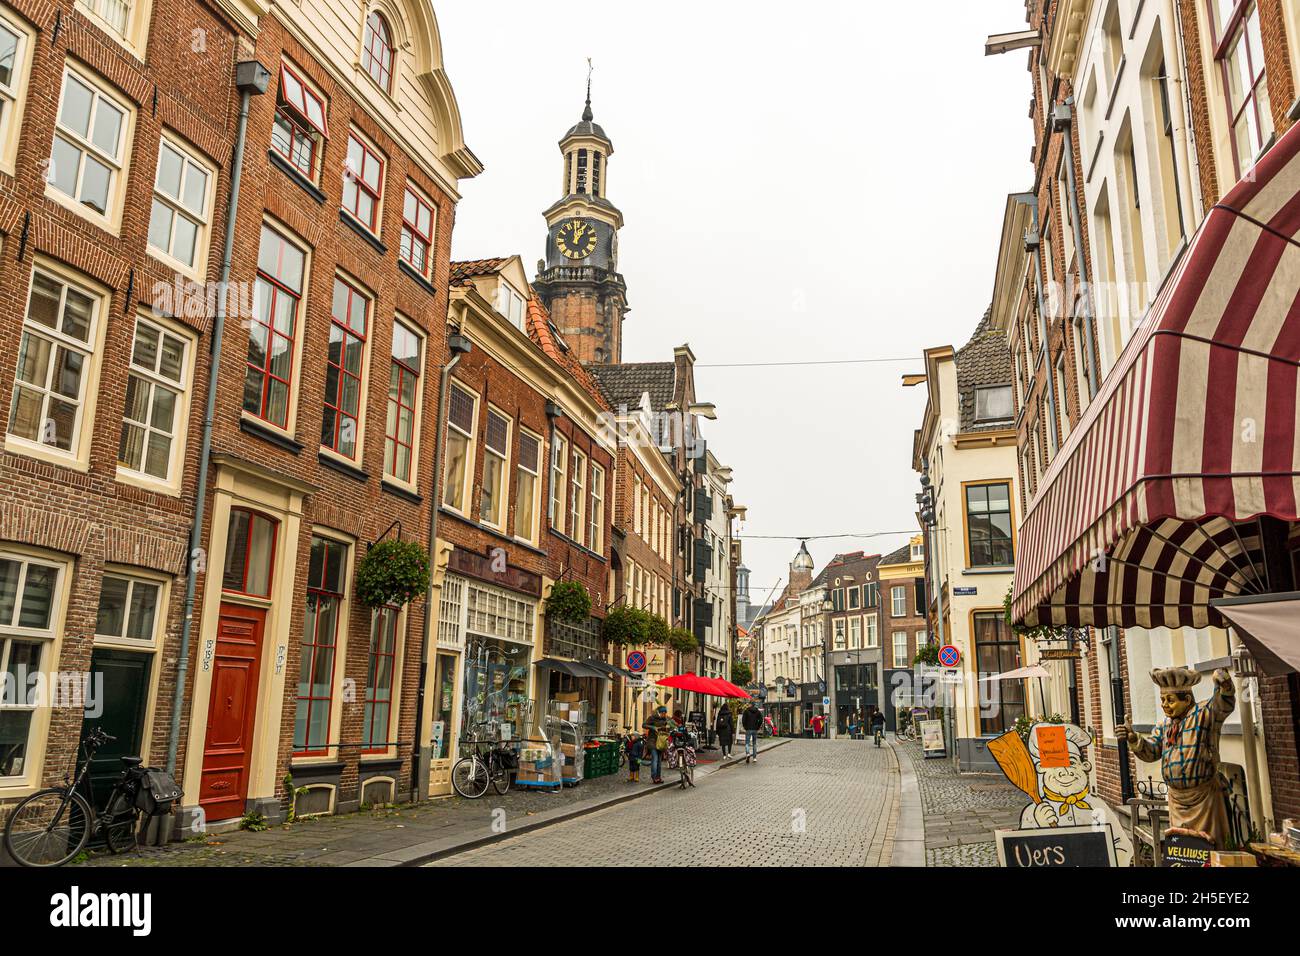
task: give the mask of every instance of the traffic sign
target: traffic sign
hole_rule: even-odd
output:
[[[824,708],[830,708],[831,700],[829,696],[824,696],[822,699],[822,704]]]
[[[939,661],[944,667],[951,668],[956,667],[960,660],[960,651],[954,646],[950,644],[943,646],[940,650],[938,655]]]
[[[638,651],[634,651],[627,654],[626,662],[629,670],[639,673],[646,669],[646,659],[644,653]]]

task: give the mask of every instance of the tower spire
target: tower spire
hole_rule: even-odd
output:
[[[594,116],[591,106],[591,95],[592,75],[594,68],[591,57],[587,58],[588,67],[587,88],[585,109],[582,115],[583,121],[590,122],[593,120]]]

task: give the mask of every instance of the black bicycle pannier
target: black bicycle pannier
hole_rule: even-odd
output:
[[[142,768],[136,796],[136,807],[147,816],[165,815],[172,812],[175,804],[183,795],[183,791],[172,776],[163,770],[152,768]]]

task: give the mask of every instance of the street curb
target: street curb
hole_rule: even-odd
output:
[[[926,867],[924,814],[919,788],[919,782],[909,757],[901,753],[891,740],[885,739],[899,767],[900,793],[899,817],[890,864],[891,867]]]
[[[489,833],[479,837],[426,842],[378,856],[346,864],[347,867],[417,867],[436,860],[457,855],[540,829],[631,801],[662,790],[679,787],[678,782],[666,782],[632,792],[542,813],[498,833]],[[790,738],[778,738],[773,742],[759,749],[761,754],[790,742]],[[710,771],[709,776],[738,763],[744,763],[743,759],[731,759]]]

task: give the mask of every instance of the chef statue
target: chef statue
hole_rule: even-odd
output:
[[[1132,848],[1128,833],[1106,801],[1090,791],[1091,762],[1082,757],[1083,749],[1092,743],[1091,734],[1076,725],[1065,724],[1063,728],[1068,760],[1045,760],[1040,745],[1039,728],[1049,728],[1059,733],[1062,725],[1037,723],[1030,728],[1027,741],[1028,749],[1037,777],[1037,802],[1027,805],[1022,811],[1020,829],[1080,826],[1109,826],[1118,866],[1130,866],[1132,858]]]
[[[1125,734],[1138,759],[1150,762],[1160,759],[1162,776],[1168,788],[1169,826],[1206,833],[1217,849],[1224,849],[1229,827],[1223,791],[1218,777],[1220,733],[1223,723],[1235,707],[1235,689],[1231,676],[1221,668],[1213,673],[1215,689],[1209,700],[1197,704],[1191,691],[1203,675],[1188,668],[1174,667],[1153,670],[1150,677],[1160,688],[1161,705],[1166,719],[1157,725],[1152,736],[1139,735],[1127,722],[1116,727],[1116,734]]]

